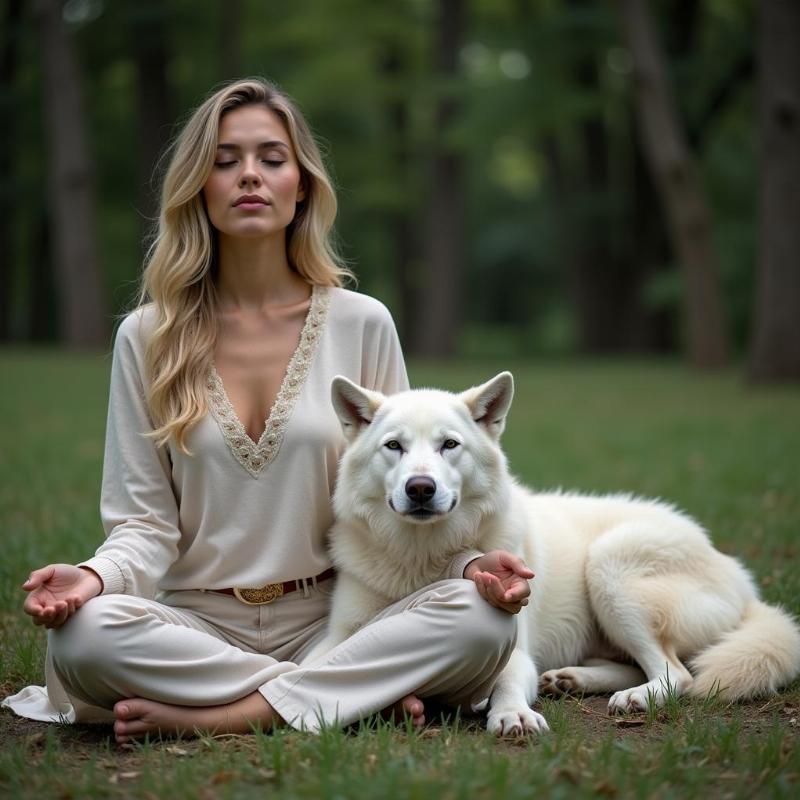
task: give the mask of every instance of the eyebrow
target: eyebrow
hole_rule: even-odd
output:
[[[278,140],[271,140],[257,144],[257,149],[267,149],[275,147],[280,147],[289,150],[288,146],[285,142]],[[224,143],[224,142],[217,145],[217,150],[233,151],[237,151],[241,149],[240,145],[233,143]]]

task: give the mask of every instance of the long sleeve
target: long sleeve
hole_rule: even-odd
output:
[[[373,301],[379,310],[374,320],[370,320],[367,348],[365,353],[362,374],[362,384],[365,388],[377,390],[385,394],[391,394],[409,389],[409,383],[399,338],[392,318],[388,310],[383,305]]]
[[[139,311],[128,316],[119,327],[113,354],[101,497],[101,518],[107,538],[92,558],[82,564],[98,573],[104,584],[103,593],[123,593],[152,598],[157,583],[178,556],[178,544],[180,537],[178,508],[171,480],[171,470],[168,453],[143,434],[154,429],[146,405],[142,374],[142,349],[139,329],[143,312]]]

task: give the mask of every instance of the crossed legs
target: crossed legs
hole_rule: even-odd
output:
[[[383,611],[379,617],[334,650],[324,662],[310,669],[241,648],[226,640],[207,620],[186,610],[128,596],[104,596],[93,599],[61,629],[51,634],[50,645],[55,671],[70,694],[91,705],[115,709],[115,732],[120,742],[152,731],[193,733],[196,729],[241,732],[285,723],[314,731],[327,724],[345,725],[382,708],[402,709],[420,724],[424,713],[421,698],[434,695],[454,704],[476,705],[490,694],[494,681],[512,651],[517,626],[514,617],[487,605],[469,581],[445,581],[427,588]]]

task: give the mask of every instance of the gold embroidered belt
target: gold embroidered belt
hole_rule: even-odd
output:
[[[319,583],[334,577],[336,573],[333,568],[329,568],[315,577],[268,584],[255,588],[243,588],[239,587],[216,589],[210,591],[234,596],[243,603],[251,605],[258,605],[267,604],[284,595],[292,592],[299,588],[303,583]]]

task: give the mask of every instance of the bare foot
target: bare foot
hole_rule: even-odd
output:
[[[402,720],[406,714],[410,717],[414,728],[421,728],[425,725],[424,706],[423,702],[414,694],[409,694],[384,710],[383,713],[384,718],[389,719],[393,716],[397,720]]]
[[[116,719],[114,724],[115,740],[121,744],[149,735],[168,735],[175,734],[192,737],[199,733],[251,733],[254,726],[259,725],[265,730],[277,725],[283,724],[283,720],[257,691],[246,697],[226,705],[203,707],[192,707],[167,704],[141,698],[131,698],[117,702],[114,707]]]

